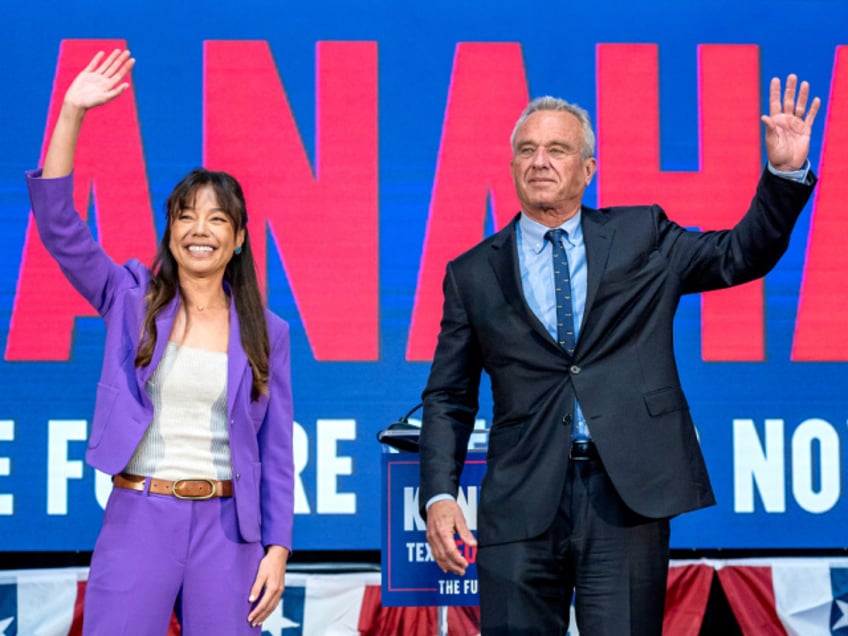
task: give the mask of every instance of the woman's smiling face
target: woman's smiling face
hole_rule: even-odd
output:
[[[176,211],[170,222],[170,237],[169,248],[177,263],[180,275],[185,275],[202,278],[212,276],[223,277],[224,272],[237,247],[241,246],[244,240],[244,229],[236,233],[232,218],[219,204],[215,191],[211,185],[204,185],[197,189],[192,203]]]

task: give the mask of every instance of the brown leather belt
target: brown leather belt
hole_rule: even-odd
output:
[[[232,480],[223,481],[207,479],[183,479],[171,481],[150,477],[148,493],[173,496],[179,499],[194,500],[203,500],[215,497],[232,497]],[[113,483],[115,487],[139,491],[145,491],[146,477],[121,473],[113,477]]]

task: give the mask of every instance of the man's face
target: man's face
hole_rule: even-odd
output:
[[[563,111],[537,111],[529,115],[516,132],[511,167],[518,198],[523,211],[532,218],[553,228],[575,214],[581,205],[582,197],[595,172],[596,164],[594,157],[582,159],[581,154],[584,139],[582,125],[573,114]]]

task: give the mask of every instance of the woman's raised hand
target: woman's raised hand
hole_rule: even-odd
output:
[[[107,103],[119,95],[129,86],[129,82],[122,82],[135,63],[128,50],[115,49],[106,58],[103,51],[97,53],[88,65],[72,82],[65,95],[65,105],[83,110]]]
[[[129,83],[122,81],[136,62],[130,55],[129,51],[117,49],[104,58],[104,52],[98,52],[87,66],[73,81],[66,92],[63,104],[46,153],[42,173],[43,178],[53,178],[65,176],[72,172],[76,147],[85,113],[91,108],[107,103],[119,95],[128,88]]]

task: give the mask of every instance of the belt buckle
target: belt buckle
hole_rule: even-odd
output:
[[[591,447],[591,441],[587,440],[573,440],[569,448],[569,459],[573,461],[587,461],[592,458]]]
[[[216,493],[216,486],[214,481],[210,479],[201,478],[197,479],[180,479],[173,482],[172,491],[174,497],[184,500],[205,500],[213,498]],[[209,485],[210,489],[209,494],[195,495],[190,495],[180,494],[178,491],[178,486],[183,483],[187,483],[189,482],[204,482]]]

